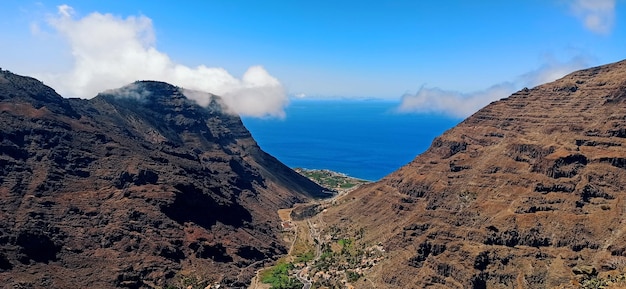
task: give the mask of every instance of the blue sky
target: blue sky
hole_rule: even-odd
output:
[[[507,96],[515,90],[549,81],[578,69],[623,60],[626,43],[626,28],[622,20],[626,3],[614,0],[434,1],[196,1],[175,5],[167,1],[25,1],[3,0],[0,15],[0,67],[19,73],[36,76],[66,96],[91,97],[104,88],[114,88],[137,79],[154,79],[168,81],[190,89],[205,90],[224,96],[235,112],[253,116],[283,116],[282,108],[295,96],[327,98],[331,97],[380,98],[395,99],[401,102],[400,110],[410,112],[439,112],[457,116],[466,116],[492,100]]]

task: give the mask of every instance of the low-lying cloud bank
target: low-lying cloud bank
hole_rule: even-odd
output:
[[[58,14],[46,20],[46,25],[68,42],[74,62],[71,70],[65,73],[39,75],[38,77],[66,96],[86,98],[90,98],[105,90],[122,86],[137,80],[155,80],[164,81],[188,89],[204,91],[221,96],[228,107],[235,112],[241,115],[259,117],[265,116],[284,117],[284,108],[288,102],[286,92],[281,83],[261,66],[252,66],[239,78],[233,76],[225,69],[204,66],[190,67],[176,63],[166,54],[158,50],[155,45],[156,39],[151,19],[145,16],[131,16],[123,18],[109,14],[93,13],[81,18],[77,18],[73,9],[65,4],[58,7]],[[196,100],[200,105],[208,103],[207,95],[193,94],[188,97],[198,96]]]
[[[493,101],[503,98],[524,87],[531,87],[558,79],[569,73],[590,66],[587,57],[578,56],[562,63],[551,58],[540,68],[522,75],[515,80],[494,85],[484,90],[468,93],[447,90],[435,87],[431,88],[423,86],[414,94],[403,95],[401,104],[397,110],[401,112],[413,112],[424,113],[428,112],[445,114],[453,117],[464,118]],[[615,22],[616,0],[573,0],[567,3],[571,13],[580,20],[586,29],[597,34],[604,35],[612,33]]]
[[[447,90],[435,87],[430,88],[423,85],[415,94],[406,94],[402,96],[401,103],[398,108],[398,111],[404,113],[436,113],[458,118],[465,118],[493,101],[507,97],[516,91],[524,87],[533,87],[540,84],[550,82],[560,78],[571,72],[588,66],[588,62],[587,58],[578,56],[564,62],[549,59],[546,64],[536,70],[523,74],[514,81],[497,84],[483,90],[469,93]]]
[[[449,116],[461,118],[467,117],[482,107],[494,100],[502,98],[505,95],[509,95],[515,89],[513,83],[505,83],[496,85],[484,90],[471,93],[464,93],[436,88],[421,87],[415,94],[405,94],[402,98],[401,103],[397,110],[400,112],[435,113],[441,113]]]

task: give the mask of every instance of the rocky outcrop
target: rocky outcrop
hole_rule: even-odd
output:
[[[291,218],[296,221],[306,220],[304,219],[310,218],[316,215],[322,211],[322,207],[318,204],[309,204],[305,205],[298,205],[294,207],[290,214],[290,218]]]
[[[35,79],[0,70],[0,281],[10,288],[155,288],[176,285],[181,280],[196,280],[197,285],[219,283],[230,288],[244,288],[257,268],[287,251],[278,234],[281,225],[275,210],[323,196],[322,188],[291,170],[259,148],[238,117],[225,112],[218,96],[207,95],[210,105],[202,107],[187,99],[181,89],[162,82],[141,81],[122,88],[102,93],[91,100],[65,99]]]
[[[621,270],[626,234],[625,213],[626,161],[626,61],[575,72],[557,81],[517,92],[509,97],[492,103],[433,141],[431,148],[411,162],[374,185],[362,188],[348,195],[340,205],[329,208],[323,218],[331,226],[350,227],[356,230],[363,228],[370,242],[382,242],[391,257],[355,286],[359,288],[486,288],[569,288],[582,276],[577,268],[592,268],[599,271]]]

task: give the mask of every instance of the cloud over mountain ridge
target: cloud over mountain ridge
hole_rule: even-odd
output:
[[[50,73],[37,76],[57,88],[61,94],[81,98],[91,98],[101,91],[111,87],[117,87],[136,80],[146,79],[164,81],[189,89],[209,92],[221,96],[230,109],[239,114],[258,117],[265,116],[284,117],[284,106],[289,102],[285,90],[281,83],[261,66],[252,66],[238,79],[223,68],[201,65],[191,67],[180,64],[173,60],[165,53],[158,50],[156,46],[156,38],[151,18],[142,15],[123,17],[95,12],[83,17],[77,17],[73,8],[67,5],[60,5],[57,14],[48,18],[45,24],[69,44],[73,61],[72,70],[61,73]],[[201,104],[207,100],[201,99],[194,99]],[[40,29],[35,25],[33,30],[36,34]]]

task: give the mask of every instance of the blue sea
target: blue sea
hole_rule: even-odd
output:
[[[263,150],[271,154],[290,167],[294,168],[298,167],[312,169],[328,169],[366,180],[377,180],[405,165],[429,147],[433,139],[460,122],[460,119],[430,114],[405,114],[396,112],[398,101],[372,100],[293,100],[286,109],[286,119],[268,118],[243,118],[244,123]]]

